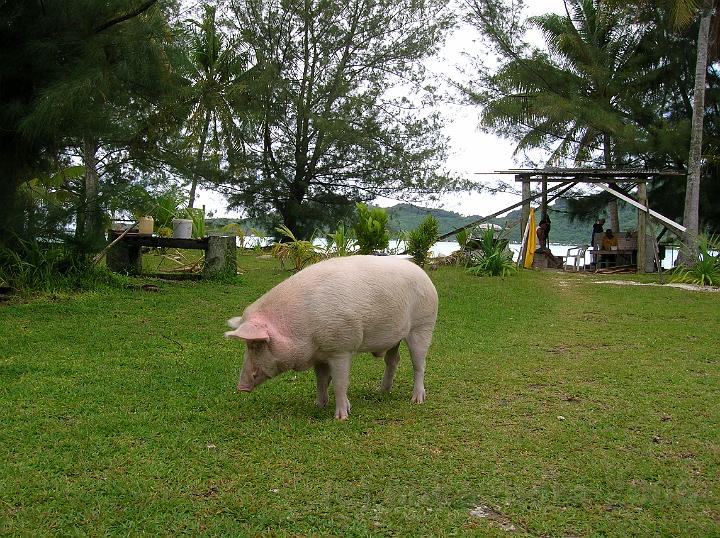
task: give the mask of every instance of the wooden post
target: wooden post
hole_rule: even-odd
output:
[[[233,275],[237,274],[237,267],[236,236],[208,236],[208,244],[205,256],[204,274],[208,275],[210,274],[225,273]]]
[[[107,266],[111,271],[128,274],[136,275],[141,273],[142,265],[141,246],[138,244],[120,240],[107,250],[106,257],[106,262]],[[109,238],[113,240],[112,233]]]
[[[638,209],[637,249],[637,274],[646,273],[646,264],[648,252],[646,247],[647,243],[646,239],[647,229],[647,215],[646,210]],[[638,202],[646,208],[648,207],[647,191],[645,181],[640,180],[638,183]]]
[[[529,216],[530,212],[530,185],[529,176],[521,176],[522,182],[522,205],[521,220],[520,237],[521,241],[525,234],[525,230]]]
[[[542,175],[542,207],[540,220],[544,219],[548,217],[548,207],[547,184],[547,175]],[[550,244],[549,234],[546,233],[545,237],[544,242],[540,247],[549,249],[549,242]]]

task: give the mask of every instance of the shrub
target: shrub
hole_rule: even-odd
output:
[[[438,230],[438,223],[434,216],[429,213],[417,228],[407,233],[407,252],[412,256],[415,263],[423,268],[429,256],[430,248],[436,243],[439,235]]]
[[[311,241],[298,240],[287,226],[283,225],[276,228],[277,233],[290,240],[283,242],[279,242],[274,245],[272,249],[272,254],[278,258],[283,269],[285,269],[285,262],[290,261],[295,271],[299,271],[307,265],[311,264],[317,261],[320,257],[316,248]]]
[[[64,291],[89,290],[104,284],[115,285],[119,280],[104,267],[98,267],[93,264],[90,254],[83,254],[61,245],[43,245],[38,242],[16,238],[10,247],[0,248],[0,282],[22,295],[36,293],[56,293]]]
[[[462,228],[455,236],[457,241],[459,245],[461,250],[465,250],[467,245],[468,240],[470,237],[470,231],[466,228]]]
[[[240,248],[245,248],[245,234],[240,224],[236,223],[229,223],[222,227],[222,232],[228,235],[233,235],[237,237]]]
[[[381,251],[387,249],[389,245],[389,234],[387,228],[388,214],[383,208],[369,208],[365,203],[357,203],[358,221],[354,226],[356,236],[360,254],[371,254],[375,251]]]
[[[513,261],[512,257],[512,253],[507,246],[508,242],[500,238],[496,238],[494,230],[488,229],[472,244],[475,249],[469,258],[467,264],[467,272],[476,276],[506,276],[517,272],[517,267]]]
[[[340,225],[334,233],[328,234],[327,241],[327,255],[346,256],[353,254],[356,246],[356,242],[353,233],[353,229],[346,229],[344,225]]]
[[[720,254],[717,253],[720,249],[720,236],[707,236],[701,235],[699,238],[699,259],[696,264],[690,267],[681,266],[676,269],[673,279],[674,282],[683,282],[698,285],[720,286]]]

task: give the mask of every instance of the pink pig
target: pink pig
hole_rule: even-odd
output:
[[[237,391],[250,391],[268,379],[288,370],[303,371],[314,367],[317,380],[317,405],[323,407],[328,404],[328,386],[332,379],[336,403],[335,418],[343,420],[348,418],[350,404],[347,396],[351,359],[356,353],[369,352],[378,357],[384,355],[385,370],[381,386],[382,391],[390,391],[399,359],[399,345],[404,339],[409,348],[414,370],[413,403],[425,402],[424,375],[425,361],[437,317],[438,297],[434,286],[424,271],[410,261],[398,258],[377,256],[351,256],[331,259],[309,266],[279,284],[246,308],[242,316],[227,321],[234,330],[226,332],[224,336],[245,339],[247,349],[237,387]]]

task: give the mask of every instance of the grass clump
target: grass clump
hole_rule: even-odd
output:
[[[275,229],[279,234],[286,239],[284,242],[278,242],[273,245],[272,253],[279,261],[284,269],[289,262],[293,270],[298,271],[306,266],[314,263],[319,260],[320,254],[311,241],[301,240],[297,239],[291,230],[287,226],[283,225]]]

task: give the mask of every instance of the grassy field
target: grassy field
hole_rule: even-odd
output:
[[[223,339],[224,323],[285,276],[274,261],[242,256],[243,277],[236,283],[130,280],[128,289],[109,289],[56,300],[45,299],[0,307],[0,403],[3,415],[0,436],[0,535],[200,534],[238,536],[371,536],[519,535],[540,536],[720,536],[720,295],[659,287],[624,287],[594,283],[595,276],[526,271],[505,279],[472,277],[453,267],[430,272],[440,294],[440,313],[427,371],[428,403],[411,406],[412,374],[405,347],[392,394],[383,397],[375,391],[384,370],[382,361],[365,354],[354,361],[349,397],[353,405],[349,422],[334,421],[331,409],[315,409],[313,373],[286,374],[245,395],[233,392],[242,359],[241,344]],[[139,285],[150,281],[159,291],[144,291]]]

